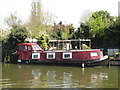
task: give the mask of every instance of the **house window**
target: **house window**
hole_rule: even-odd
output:
[[[40,59],[40,53],[32,53],[32,59]]]
[[[63,53],[63,59],[72,59],[72,53]]]
[[[55,53],[47,53],[47,59],[55,59]]]

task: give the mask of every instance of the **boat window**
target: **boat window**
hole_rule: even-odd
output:
[[[18,46],[18,50],[32,50],[32,47],[30,46],[23,45],[25,46],[21,45],[23,46]]]
[[[27,46],[24,46],[24,50],[27,50]]]
[[[63,53],[63,59],[71,59],[72,57],[72,53]]]
[[[42,49],[38,46],[40,45],[33,45],[32,44],[33,50],[40,50]]]
[[[28,50],[32,50],[32,47],[30,46],[28,46]]]
[[[40,59],[40,53],[32,53],[32,59]]]
[[[98,55],[98,53],[96,52],[91,52],[90,55],[92,57],[97,57]]]
[[[55,53],[47,53],[47,59],[55,59]]]
[[[23,46],[18,46],[18,50],[23,50],[22,47]]]

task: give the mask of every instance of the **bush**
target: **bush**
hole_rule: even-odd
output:
[[[5,62],[12,62],[13,60],[13,53],[15,52],[15,48],[17,44],[22,43],[24,43],[26,38],[27,38],[29,34],[28,33],[28,32],[25,27],[20,27],[18,28],[12,29],[10,34],[9,35],[8,39],[1,41],[3,42],[2,49],[3,50],[2,57],[3,55],[2,61]]]

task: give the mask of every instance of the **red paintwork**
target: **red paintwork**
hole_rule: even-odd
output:
[[[62,51],[61,52],[55,52],[55,51],[52,51],[48,53],[52,53],[52,52],[55,52],[56,57],[55,60],[93,60],[93,59],[99,59],[100,58],[100,50],[95,50],[93,51],[92,49],[91,51],[65,51],[65,52],[69,53],[69,52],[72,52],[72,59],[62,59],[63,52]],[[40,53],[41,56],[40,56],[40,60],[51,60],[51,59],[48,59],[46,58],[47,57],[47,52],[42,52]],[[90,55],[91,52],[98,52],[98,56],[97,57],[92,57]],[[53,59],[52,60],[53,60]]]
[[[95,50],[93,51],[79,51],[73,52],[73,56],[74,60],[88,60],[99,59],[100,57],[100,50]],[[98,52],[98,56],[96,57],[91,57],[90,54],[92,52]]]
[[[35,43],[21,43],[23,44],[18,44],[18,46],[27,46],[27,50],[21,50],[17,48],[17,53],[19,56],[19,58],[17,59],[24,60],[35,60],[33,59],[32,58],[32,53],[36,53],[33,51],[37,51],[35,52],[40,53],[40,58],[37,60],[89,60],[100,59],[100,50],[80,50],[66,51],[46,51],[36,50],[30,49],[32,50],[28,50],[28,46],[31,47],[33,46],[31,45],[39,45]],[[63,56],[63,52],[65,52],[69,53],[70,52],[71,53],[72,51],[72,59],[63,59],[62,54]],[[47,59],[47,54],[48,52],[51,53],[55,53],[55,59]],[[90,54],[92,52],[97,52],[98,54],[98,56],[96,57],[91,57]]]
[[[19,55],[19,59],[24,60],[31,60],[33,50],[34,51],[43,51],[41,50],[34,50],[32,46],[35,45],[39,45],[35,43],[21,43],[23,44],[18,44],[18,46],[23,46],[27,46],[27,50],[24,50],[23,47],[22,48],[22,50],[19,50],[17,46],[16,50],[17,48],[17,53],[15,53]],[[28,47],[32,48],[30,49],[32,50],[28,50]]]
[[[39,45],[35,43],[20,43],[22,44],[18,44],[18,46],[23,45],[30,45],[28,46],[35,45]]]

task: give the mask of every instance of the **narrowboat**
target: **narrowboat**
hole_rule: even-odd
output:
[[[17,46],[15,55],[17,56],[16,62],[18,63],[35,64],[49,64],[60,65],[58,64],[67,65],[77,65],[83,67],[90,66],[107,65],[108,63],[108,56],[106,55],[104,56],[102,51],[99,49],[89,49],[81,50],[83,49],[79,50],[50,50],[46,51],[42,50],[40,46],[38,44],[34,43],[21,43],[23,44],[18,44],[18,46]]]

